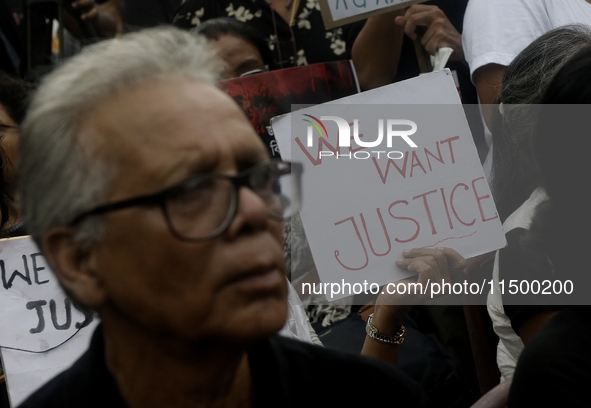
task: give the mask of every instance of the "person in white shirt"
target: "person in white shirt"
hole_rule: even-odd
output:
[[[591,25],[591,4],[584,0],[470,0],[465,13],[462,40],[465,58],[470,68],[471,78],[477,89],[481,111],[485,125],[485,136],[489,149],[484,165],[485,172],[490,183],[492,172],[492,142],[491,130],[492,104],[496,103],[501,87],[502,79],[507,67],[515,57],[519,53],[534,40],[551,29],[568,24],[579,23]]]

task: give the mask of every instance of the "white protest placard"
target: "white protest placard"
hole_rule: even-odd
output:
[[[321,282],[357,284],[374,283],[380,286],[410,276],[409,272],[396,267],[395,260],[402,257],[402,250],[420,247],[451,247],[467,258],[504,247],[506,241],[451,72],[442,70],[330,102],[299,110],[273,119],[272,126],[283,159],[303,163],[302,187],[303,203],[300,215]],[[381,133],[383,142],[373,147],[366,146],[379,139]],[[330,301],[348,296],[344,294],[335,294]]]
[[[427,0],[319,0],[321,12],[326,29],[328,29],[362,20],[372,16],[411,6],[412,4],[425,2]]]
[[[68,367],[87,349],[92,333],[99,319],[91,314],[86,315],[74,307],[71,301],[61,288],[40,251],[32,239],[27,236],[23,237],[0,240],[0,324],[0,347],[11,407],[15,407],[40,386]]]

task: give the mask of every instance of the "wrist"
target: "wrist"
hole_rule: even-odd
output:
[[[375,304],[373,312],[373,323],[378,327],[379,327],[382,333],[388,335],[394,335],[403,324],[403,316],[405,311],[408,310],[408,306],[392,305],[385,305]]]
[[[373,320],[374,314],[370,314],[366,323],[366,332],[369,337],[377,341],[384,343],[396,345],[400,345],[405,340],[406,334],[406,329],[402,324],[394,326],[394,325],[387,327],[396,327],[393,334],[388,334],[389,330],[382,331],[380,327],[377,323]]]

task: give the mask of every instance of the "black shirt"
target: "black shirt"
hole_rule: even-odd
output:
[[[323,408],[331,406],[369,406],[424,407],[429,406],[424,395],[416,383],[398,369],[383,362],[359,355],[340,352],[279,336],[275,336],[259,342],[249,350],[249,355],[256,407],[314,407]],[[88,350],[71,367],[48,382],[23,402],[18,408],[46,407],[51,408],[107,408],[125,407],[125,403],[119,393],[115,381],[107,369],[104,359],[104,346],[101,325],[95,331]]]
[[[509,285],[511,281],[518,282],[536,282],[553,281],[560,278],[557,274],[547,255],[532,237],[533,233],[525,228],[514,228],[506,234],[507,245],[499,251],[499,279],[504,281],[503,307],[506,314],[510,319],[512,327],[515,333],[519,333],[522,325],[535,315],[542,312],[559,310],[563,307],[558,304],[564,304],[560,296],[544,294],[540,294],[541,290],[534,293],[533,289],[526,292],[524,285],[517,294],[509,294]]]
[[[518,361],[509,395],[508,404],[509,408],[526,407],[567,407],[572,408],[589,406],[589,399],[588,388],[591,383],[591,352],[589,348],[589,340],[591,336],[591,308],[587,306],[575,306],[566,308],[550,320],[531,340],[526,346]]]

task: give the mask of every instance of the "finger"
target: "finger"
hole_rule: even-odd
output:
[[[430,279],[438,282],[442,279],[450,280],[450,277],[447,256],[443,250],[438,248],[416,248],[409,251],[402,252],[405,258],[399,262],[397,261],[398,266],[406,269],[410,271],[418,272],[417,265],[422,265],[417,261],[420,261],[425,264],[431,265],[433,269],[426,271],[430,274],[425,279]],[[415,260],[418,263],[414,264]]]
[[[440,248],[446,256],[449,270],[451,275],[459,275],[463,272],[467,265],[466,259],[456,251],[454,249],[445,247],[447,248]]]
[[[406,17],[407,21],[404,30],[405,32],[411,39],[416,40],[417,38],[416,29],[420,26],[429,28],[432,22],[432,18],[431,13],[427,13],[421,12],[423,13],[417,13]]]
[[[77,9],[94,7],[95,5],[95,1],[93,0],[77,0],[72,3],[72,8]]]
[[[407,21],[405,17],[403,16],[397,16],[394,21],[396,25],[401,26],[399,27],[404,27]]]
[[[429,276],[433,281],[437,281],[443,279],[450,281],[455,277],[461,276],[466,266],[466,260],[456,251],[450,248],[416,248],[409,251],[402,252],[405,258],[397,261],[397,265],[402,268],[409,270],[410,265],[416,260],[421,260],[430,264],[436,265],[434,272]]]
[[[430,22],[428,17],[429,11],[432,6],[425,6],[419,7],[419,5],[414,5],[408,8],[404,16],[405,21],[404,30],[406,35],[414,41],[417,37],[416,30],[417,26],[428,26]]]
[[[403,258],[417,258],[423,256],[427,256],[431,255],[438,254],[442,257],[444,254],[441,248],[423,247],[419,247],[417,248],[407,249],[402,252]]]
[[[461,36],[449,21],[444,17],[435,19],[424,34],[421,43],[428,52],[433,55],[439,48],[446,47],[450,47],[455,50],[461,47]]]
[[[396,264],[403,269],[416,274],[401,281],[409,280],[416,283],[419,279],[419,274],[421,273],[430,272],[429,268],[425,268],[429,261],[424,257],[417,258],[410,258],[400,259],[396,261]],[[434,264],[431,266],[436,266],[436,263],[432,258],[431,261]]]
[[[88,12],[81,15],[81,19],[84,20],[91,20],[95,19],[98,15],[98,11],[96,7],[95,7],[89,11]]]
[[[420,13],[426,12],[430,12],[434,10],[438,10],[441,11],[437,6],[431,5],[418,4],[414,4],[407,8],[405,15],[405,17],[415,14]]]
[[[419,12],[409,15],[405,15],[405,18],[410,21],[416,26],[428,26],[439,16],[431,11],[423,11]]]
[[[407,36],[412,40],[415,41],[417,38],[416,29],[416,25],[410,20],[406,18],[405,17],[404,31]]]
[[[441,38],[438,34],[438,28],[435,27],[431,25],[423,35],[421,39],[421,44],[426,51],[431,55],[434,55],[441,46],[440,43]]]
[[[426,285],[430,282],[434,282],[441,283],[441,278],[439,272],[439,268],[437,264],[434,260],[434,258],[428,257],[423,257],[419,258],[414,258],[407,268],[411,272],[417,273],[415,282],[421,285]]]

